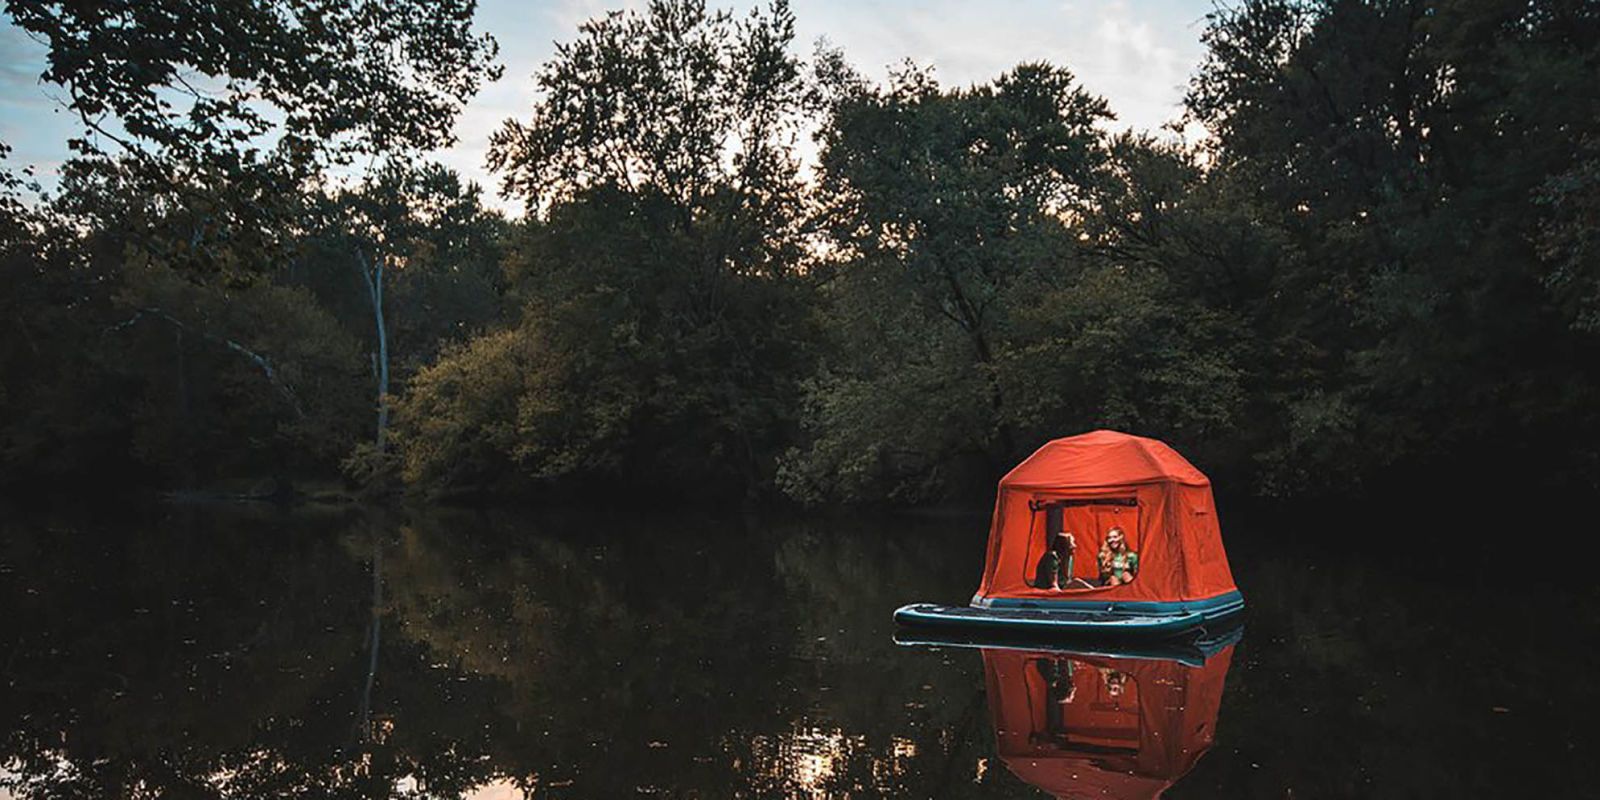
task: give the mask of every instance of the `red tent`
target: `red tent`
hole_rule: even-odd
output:
[[[1059,798],[1129,799],[1157,797],[1190,769],[1212,743],[1226,675],[1233,650],[1231,645],[1196,668],[1176,661],[989,649],[983,651],[988,696],[999,756],[1017,777]]]
[[[1015,605],[1012,601],[1063,601],[1076,606],[1085,601],[1113,603],[1174,603],[1211,599],[1237,592],[1222,542],[1209,479],[1169,446],[1154,439],[1103,430],[1048,442],[1001,479],[992,521],[985,569],[973,606]],[[1058,531],[1072,532],[1077,544],[1071,575],[1098,584],[1097,553],[1111,527],[1121,527],[1130,548],[1140,554],[1137,578],[1121,586],[1057,589],[1038,579],[1041,561]]]

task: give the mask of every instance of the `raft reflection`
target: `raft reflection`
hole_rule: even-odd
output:
[[[982,656],[997,753],[1014,775],[1058,798],[1156,798],[1190,770],[1212,744],[1225,682],[1238,632],[1210,645],[1196,658],[1166,658],[1117,652],[1093,653],[983,647]]]

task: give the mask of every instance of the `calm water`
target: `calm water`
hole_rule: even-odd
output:
[[[964,601],[975,588],[986,519],[961,515],[861,520],[646,514],[416,513],[393,516],[208,508],[71,516],[10,515],[0,525],[0,797],[770,797],[958,797],[1131,796],[1206,797],[1590,796],[1600,643],[1600,596],[1590,570],[1560,567],[1560,552],[1505,537],[1549,568],[1530,581],[1528,559],[1416,547],[1379,555],[1347,546],[1342,526],[1317,513],[1227,512],[1222,519],[1237,579],[1249,603],[1243,640],[1204,665],[895,645],[890,612],[908,600]]]

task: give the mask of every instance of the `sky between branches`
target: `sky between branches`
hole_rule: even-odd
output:
[[[1185,84],[1202,57],[1201,34],[1212,0],[1029,0],[994,2],[963,0],[791,0],[797,19],[797,50],[808,56],[820,39],[843,50],[850,61],[871,78],[883,79],[891,67],[907,60],[932,65],[939,80],[950,87],[985,82],[1020,62],[1044,60],[1069,67],[1088,90],[1106,97],[1118,119],[1111,127],[1154,132],[1177,118]],[[574,40],[581,21],[620,7],[642,7],[642,1],[596,0],[482,0],[475,27],[497,37],[505,76],[484,88],[462,112],[456,123],[457,144],[430,156],[490,189],[490,202],[514,213],[521,203],[498,198],[497,181],[483,165],[490,134],[508,117],[526,118],[533,99],[532,73],[553,54],[557,42]],[[65,140],[81,132],[81,122],[58,101],[66,92],[37,80],[45,65],[45,49],[7,21],[0,23],[0,138],[15,148],[10,166],[32,165],[47,189],[67,152]],[[713,2],[712,7],[731,6],[743,13],[752,2]]]

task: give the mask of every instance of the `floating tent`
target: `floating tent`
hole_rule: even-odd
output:
[[[1002,478],[992,521],[985,570],[974,603],[982,606],[998,598],[1062,599],[1082,594],[1100,600],[1174,601],[1210,598],[1236,590],[1222,541],[1209,479],[1169,446],[1153,439],[1103,430],[1048,442]],[[1121,527],[1131,549],[1140,553],[1140,569],[1134,581],[1120,586],[1064,591],[1034,585],[1036,566],[1057,531],[1070,531],[1078,541],[1073,576],[1098,579],[1095,556],[1111,527]]]
[[[984,648],[983,653],[987,691],[999,756],[1014,775],[1058,798],[1155,798],[1188,772],[1213,742],[1221,699],[1233,648],[1231,644],[1197,666],[1161,659],[1125,658]]]
[[[1048,442],[1002,478],[992,519],[982,581],[968,608],[913,603],[896,612],[896,620],[909,625],[985,628],[1018,631],[1058,630],[1116,634],[1177,635],[1238,612],[1243,606],[1224,551],[1209,479],[1169,446],[1154,439],[1102,430]],[[1138,553],[1138,572],[1130,583],[1102,587],[1096,555],[1111,528],[1121,528],[1130,549]],[[1061,589],[1044,579],[1043,561],[1058,532],[1070,532],[1076,541],[1069,586]]]

